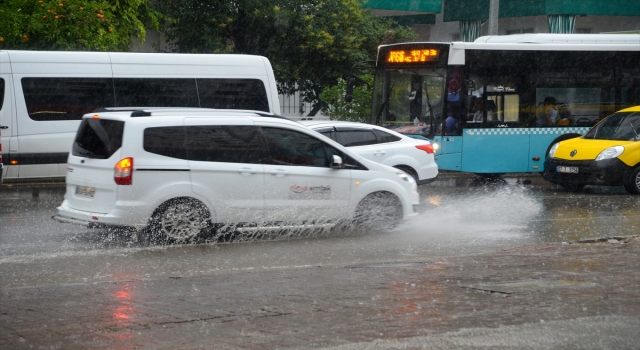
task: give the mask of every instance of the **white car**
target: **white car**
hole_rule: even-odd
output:
[[[84,115],[68,158],[65,198],[54,220],[96,227],[107,226],[121,226],[135,228],[142,232],[150,232],[159,240],[171,242],[193,241],[213,228],[229,226],[236,231],[300,228],[305,229],[323,229],[337,224],[352,223],[383,230],[393,228],[403,218],[415,215],[419,200],[415,181],[403,171],[364,159],[335,142],[293,121],[264,112],[204,109],[146,109],[131,111],[108,111]]]
[[[348,148],[355,153],[370,160],[400,169],[411,175],[419,185],[426,184],[434,181],[438,174],[438,167],[434,159],[434,147],[428,140],[415,139],[380,126],[355,122],[351,122],[324,120],[312,120],[310,121],[301,121],[302,124],[326,136]]]

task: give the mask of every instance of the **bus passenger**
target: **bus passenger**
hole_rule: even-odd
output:
[[[458,133],[458,122],[456,118],[454,117],[452,113],[449,113],[448,116],[445,121],[445,135],[457,135]]]
[[[549,96],[545,97],[543,111],[538,116],[536,125],[540,127],[545,126],[555,126],[558,116],[558,111],[556,105],[556,98]]]

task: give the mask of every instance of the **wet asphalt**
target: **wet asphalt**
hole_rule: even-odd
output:
[[[600,348],[634,349],[640,342],[640,229],[640,197],[628,195],[619,188],[588,188],[580,193],[569,193],[534,176],[510,177],[499,183],[486,183],[469,176],[443,175],[433,184],[420,187],[422,206],[419,214],[391,232],[378,233],[346,232],[332,236],[272,238],[254,241],[173,246],[150,246],[105,232],[54,223],[49,219],[64,191],[60,184],[16,184],[0,189],[0,217],[0,348],[328,348],[351,349],[478,348]]]

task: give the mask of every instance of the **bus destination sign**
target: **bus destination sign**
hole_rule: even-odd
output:
[[[440,54],[440,50],[435,48],[428,49],[399,50],[392,50],[388,51],[388,55],[386,61],[387,63],[391,63],[408,64],[425,62],[438,61]]]

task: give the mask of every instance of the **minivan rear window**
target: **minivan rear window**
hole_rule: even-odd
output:
[[[124,128],[124,122],[122,121],[103,119],[95,119],[83,119],[78,130],[72,149],[72,155],[82,157],[100,159],[108,159],[121,147]]]

